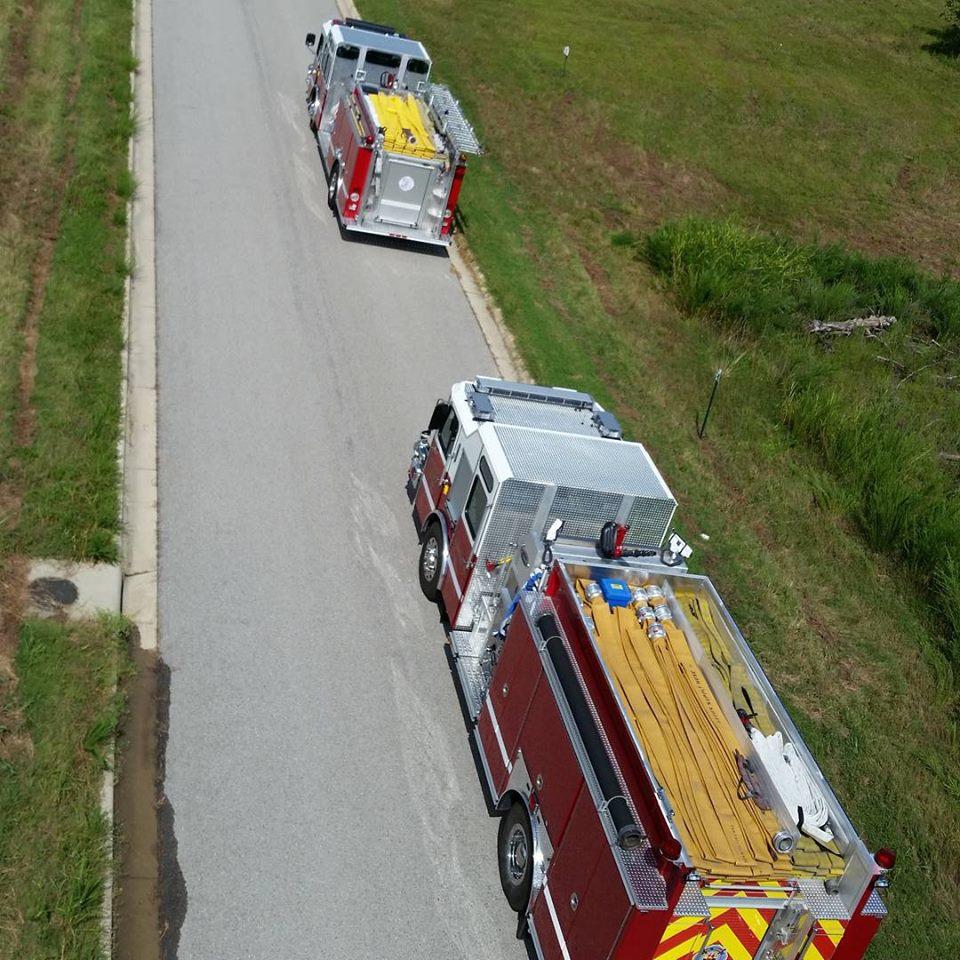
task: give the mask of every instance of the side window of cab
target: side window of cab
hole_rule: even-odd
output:
[[[319,66],[320,75],[325,81],[329,81],[329,69],[332,57],[331,50],[331,42],[328,40],[325,44],[322,53]]]
[[[445,421],[439,431],[438,436],[438,441],[445,458],[449,458],[450,453],[456,442],[459,430],[459,422],[452,406]]]

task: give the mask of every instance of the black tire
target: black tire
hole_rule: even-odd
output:
[[[337,206],[337,196],[339,185],[339,181],[340,171],[338,162],[334,162],[331,169],[328,184],[328,189],[327,200],[329,208],[339,217],[339,212]]]
[[[418,570],[420,586],[425,597],[432,602],[437,602],[440,597],[440,580],[442,568],[443,550],[443,541],[442,532],[439,522],[434,520],[427,526],[422,539]]]
[[[532,832],[528,814],[523,804],[515,802],[501,820],[498,833],[498,861],[501,885],[505,896],[512,909],[518,913],[524,912],[529,902],[533,878],[533,858],[534,850]]]

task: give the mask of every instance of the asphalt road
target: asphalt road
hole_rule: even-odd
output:
[[[304,109],[305,32],[335,13],[333,4],[260,0],[166,0],[154,6],[159,324],[160,646],[171,676],[165,787],[173,820],[164,851],[169,860],[166,955],[188,960],[525,958],[497,880],[494,821],[487,814],[433,608],[420,597],[415,574],[417,546],[403,487],[409,451],[436,398],[455,380],[495,371],[447,260],[418,250],[343,241],[325,205],[323,176]]]

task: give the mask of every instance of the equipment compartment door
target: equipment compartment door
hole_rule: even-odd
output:
[[[501,655],[495,667],[487,698],[478,720],[478,732],[499,799],[506,787],[523,725],[526,719],[529,707],[542,674],[542,664],[529,627],[527,617],[519,610],[511,621]]]
[[[434,173],[433,167],[387,155],[385,156],[381,178],[381,194],[377,219],[385,223],[409,227],[416,227],[420,225],[421,214]]]

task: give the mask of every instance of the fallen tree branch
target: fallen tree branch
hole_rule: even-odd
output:
[[[898,360],[880,355],[876,355],[875,359],[882,362],[888,363],[895,367],[900,373],[904,372],[906,368],[904,364]]]
[[[960,453],[953,453],[945,451],[940,451],[939,454],[940,459],[945,461],[952,462],[960,462]]]
[[[826,322],[816,321],[808,327],[808,332],[815,334],[838,334],[847,336],[857,329],[864,329],[868,336],[873,336],[878,331],[886,329],[896,322],[896,318],[892,316],[871,315],[871,316],[843,321]]]

